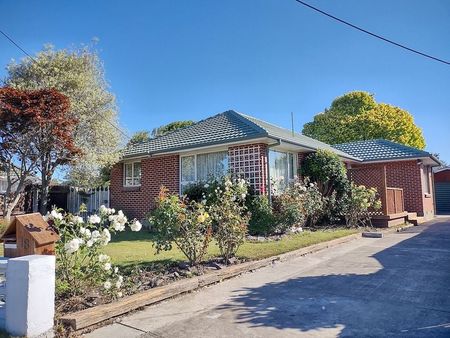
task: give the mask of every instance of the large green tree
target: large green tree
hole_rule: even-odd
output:
[[[89,46],[68,50],[56,50],[51,46],[45,46],[43,50],[34,56],[34,61],[29,58],[24,59],[19,62],[14,61],[7,66],[7,75],[5,82],[7,86],[24,90],[30,90],[46,88],[54,88],[69,98],[70,102],[70,116],[77,119],[78,123],[74,135],[76,146],[81,149],[81,155],[68,166],[68,180],[75,185],[87,187],[97,184],[101,181],[100,176],[100,169],[118,159],[118,147],[121,141],[121,135],[118,130],[117,109],[115,102],[115,97],[110,91],[109,86],[106,80],[102,63],[97,53]]]
[[[377,103],[372,94],[360,91],[354,91],[337,98],[332,102],[331,106],[315,116],[313,121],[305,124],[303,130],[303,134],[317,139],[330,144],[335,144],[363,140],[382,138],[421,149],[425,148],[425,141],[421,129],[414,122],[412,115],[407,111],[395,106],[383,103]]]

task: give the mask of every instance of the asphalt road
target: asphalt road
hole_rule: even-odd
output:
[[[306,256],[258,270],[193,293],[164,302],[123,318],[119,322],[95,331],[87,336],[97,337],[267,337],[450,337],[450,218],[447,217],[378,239],[363,238]]]

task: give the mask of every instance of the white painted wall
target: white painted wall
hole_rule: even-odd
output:
[[[6,274],[6,331],[13,336],[41,337],[52,336],[54,313],[55,283],[55,256],[35,255],[27,256],[9,259]]]

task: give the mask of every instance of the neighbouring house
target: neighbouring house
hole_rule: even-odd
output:
[[[227,111],[201,121],[193,125],[139,144],[132,145],[124,150],[121,161],[114,166],[111,173],[111,206],[122,209],[131,217],[142,218],[153,208],[161,186],[165,186],[171,193],[182,193],[186,186],[195,182],[205,181],[212,177],[218,177],[228,172],[244,177],[258,194],[270,194],[272,184],[276,184],[276,190],[280,191],[294,179],[306,155],[319,149],[326,149],[335,153],[351,168],[369,165],[360,155],[342,150],[298,133],[274,125],[250,116],[231,111]],[[412,192],[414,198],[423,193],[420,187],[421,178],[420,174],[411,178],[417,181],[414,186],[419,190]],[[388,159],[386,165],[391,176],[396,176],[397,167],[390,165],[392,159]],[[423,205],[411,203],[411,211],[419,213],[424,210]],[[411,161],[419,169],[416,159],[411,158],[409,162],[397,159],[400,168]],[[422,160],[426,166],[434,164],[433,159],[427,154]],[[366,185],[378,187],[378,182],[370,183]],[[404,193],[411,194],[409,190]]]
[[[40,180],[36,176],[30,175],[27,179],[26,185],[24,189],[23,193],[19,201],[13,211],[13,215],[22,214],[28,212],[36,212],[38,209],[38,187],[40,184]],[[0,171],[0,217],[3,213],[3,204],[6,197],[7,183],[7,177],[5,172]],[[12,189],[15,189],[14,185]]]
[[[432,168],[440,165],[440,161],[433,154],[418,149],[382,139],[375,139],[341,144],[332,146],[338,149],[361,159],[361,163],[351,163],[348,167],[349,178],[356,183],[370,187],[376,187],[382,200],[383,208],[380,215],[375,215],[373,219],[374,224],[385,225],[393,225],[403,223],[406,217],[410,221],[415,222],[429,219],[435,216],[435,203],[433,181],[433,172]]]
[[[437,214],[450,214],[450,167],[445,167],[443,168],[437,169],[434,173],[435,194],[436,202],[436,210]]]

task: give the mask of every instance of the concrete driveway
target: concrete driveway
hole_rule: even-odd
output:
[[[273,265],[175,299],[164,302],[123,318],[118,323],[99,329],[87,336],[94,337],[187,337],[340,337],[450,337],[450,217],[437,219],[425,225],[411,228],[404,232],[391,234],[379,239],[360,239],[304,257]]]

